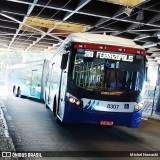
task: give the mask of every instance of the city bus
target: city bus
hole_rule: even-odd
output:
[[[145,70],[146,54],[144,49],[131,40],[107,35],[84,33],[73,33],[67,37],[58,49],[55,55],[47,63],[43,76],[48,77],[44,83],[44,96],[45,106],[49,108],[53,111],[57,121],[61,123],[72,124],[96,124],[110,126],[125,126],[133,128],[139,127],[141,122],[143,103],[143,96],[144,90],[143,85],[145,77]]]
[[[38,99],[43,99],[43,93],[42,88],[43,90],[42,76],[45,63],[45,60],[39,60],[41,61],[37,61],[26,63],[18,64],[8,67],[7,71],[8,73],[8,86],[10,91],[13,92],[14,95],[18,97],[30,97]]]

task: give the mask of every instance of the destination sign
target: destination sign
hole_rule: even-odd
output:
[[[119,53],[112,53],[100,51],[92,51],[86,50],[85,53],[84,57],[91,58],[92,58],[107,59],[120,61],[124,61],[133,62],[134,56],[132,55],[123,54]]]

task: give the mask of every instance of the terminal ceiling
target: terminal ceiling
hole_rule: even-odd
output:
[[[151,63],[160,63],[160,1],[154,0],[133,0],[135,1],[127,0],[1,0],[0,5],[0,49],[29,51],[36,52],[55,52],[56,49],[68,34],[75,32],[90,32],[94,33],[112,35],[132,39],[138,44],[144,46],[147,52],[148,61]]]

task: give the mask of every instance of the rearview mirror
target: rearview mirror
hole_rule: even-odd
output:
[[[61,64],[61,69],[66,69],[68,60],[68,54],[63,54]]]

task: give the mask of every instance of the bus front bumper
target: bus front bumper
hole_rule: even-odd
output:
[[[73,124],[100,124],[101,121],[108,121],[113,122],[113,126],[126,126],[132,128],[138,128],[140,125],[142,114],[142,110],[130,113],[112,112],[97,111],[91,110],[83,109],[70,103],[67,101],[66,100],[65,109],[63,120],[62,122],[64,123]]]

